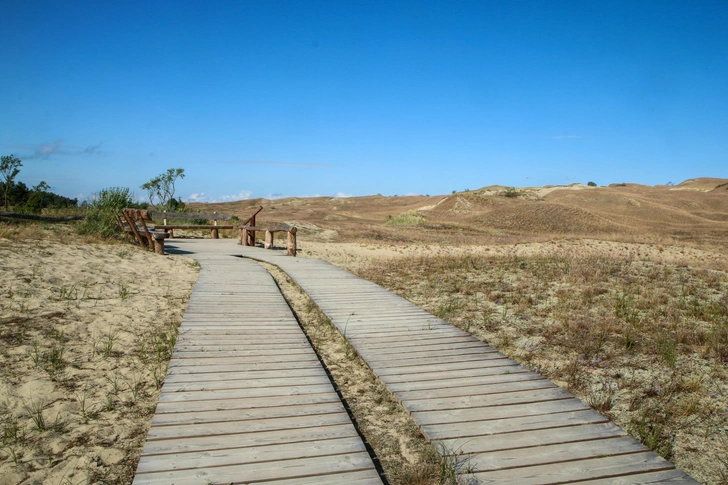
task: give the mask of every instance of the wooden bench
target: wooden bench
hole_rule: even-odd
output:
[[[189,230],[202,229],[210,230],[212,238],[219,239],[219,229],[234,229],[238,226],[232,225],[219,225],[217,221],[225,221],[232,220],[234,216],[228,214],[210,213],[161,212],[151,212],[150,214],[153,220],[162,220],[163,224],[159,225],[155,223],[155,230],[162,230],[170,234],[170,237],[174,237],[174,229],[185,229]],[[168,219],[204,220],[209,221],[213,221],[213,225],[205,224],[169,224]],[[255,224],[255,217],[263,208],[262,206],[257,209],[253,215],[243,222],[245,224]]]
[[[164,254],[164,239],[169,238],[170,234],[160,231],[150,230],[146,224],[145,219],[148,219],[147,211],[127,208],[122,210],[120,214],[114,214],[117,222],[123,232],[131,236],[133,241],[137,242],[142,248],[152,250],[158,254]]]
[[[274,232],[288,232],[287,250],[287,254],[291,256],[296,256],[297,252],[297,237],[296,239],[297,227],[283,225],[281,226],[257,226],[249,224],[241,224],[239,227],[239,244],[246,246],[255,246],[255,231],[265,231],[264,249],[272,249],[273,245]]]

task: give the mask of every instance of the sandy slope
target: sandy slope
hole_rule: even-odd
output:
[[[10,241],[0,239],[0,425],[3,431],[2,449],[0,453],[0,484],[25,484],[130,483],[153,415],[174,337],[197,274],[197,265],[190,259],[161,257],[130,246],[65,244],[49,241]]]

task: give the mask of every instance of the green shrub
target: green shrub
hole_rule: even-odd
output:
[[[598,185],[594,182],[590,181],[587,185],[590,187],[595,187]]]
[[[518,190],[514,187],[508,187],[503,194],[506,197],[513,198],[517,198],[520,194]]]
[[[403,213],[397,216],[392,217],[390,216],[386,222],[387,225],[400,225],[411,226],[420,225],[424,223],[426,219],[415,211],[411,210]]]
[[[134,203],[132,194],[129,188],[123,187],[111,187],[103,190],[94,195],[88,205],[85,218],[78,227],[78,231],[82,234],[94,234],[104,238],[112,238],[118,236],[121,232],[114,215],[120,213],[122,209],[139,207],[139,205]]]

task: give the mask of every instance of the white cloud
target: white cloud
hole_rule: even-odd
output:
[[[102,143],[83,147],[64,145],[62,139],[58,139],[52,142],[36,144],[14,145],[6,145],[16,147],[21,150],[32,152],[18,155],[22,159],[28,160],[37,159],[46,160],[52,157],[61,156],[87,156],[104,154],[101,150]]]
[[[220,197],[220,201],[225,202],[243,200],[249,199],[253,193],[248,190],[241,190],[238,194],[234,195],[224,195]]]
[[[190,194],[185,200],[185,202],[205,202],[209,203],[222,202],[230,202],[249,199],[252,196],[253,192],[248,190],[241,190],[238,194],[230,195],[224,195],[216,197],[209,196],[203,192]]]
[[[233,161],[231,162],[224,162],[232,164],[255,165],[275,166],[284,167],[311,168],[326,168],[331,166],[329,164],[319,163],[299,163],[291,162],[269,161]]]
[[[341,192],[337,192],[333,197],[336,198],[344,198],[355,197],[351,194],[349,194]]]

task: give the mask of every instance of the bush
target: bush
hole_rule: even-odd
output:
[[[426,219],[415,211],[411,210],[403,213],[397,216],[392,217],[390,216],[386,222],[387,225],[402,226],[413,226],[420,225],[424,223]]]
[[[515,187],[510,187],[506,189],[506,191],[502,194],[506,197],[512,198],[516,198],[520,195],[518,191]]]
[[[597,184],[591,181],[586,184],[590,187],[596,187],[597,185]]]
[[[119,213],[123,208],[135,208],[139,206],[133,202],[133,196],[129,188],[123,187],[113,187],[102,190],[93,196],[87,207],[86,217],[77,228],[81,234],[94,234],[104,238],[112,238],[118,236],[121,232],[115,218],[115,213]]]

